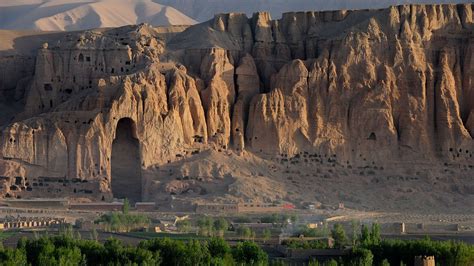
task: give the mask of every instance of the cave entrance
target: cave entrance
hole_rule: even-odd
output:
[[[124,118],[119,120],[116,129],[116,135],[112,145],[112,154],[111,169],[112,167],[111,187],[114,198],[122,199],[127,198],[132,202],[137,202],[141,201],[142,187],[141,168],[140,161],[139,142],[137,136],[135,122],[129,118]]]

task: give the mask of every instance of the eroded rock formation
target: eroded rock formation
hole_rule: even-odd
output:
[[[4,88],[4,98],[21,100],[23,110],[2,125],[0,172],[3,177],[2,195],[8,197],[36,197],[46,190],[51,196],[62,195],[108,200],[112,198],[111,153],[117,125],[123,118],[132,120],[131,134],[139,141],[141,176],[136,181],[143,183],[143,200],[160,200],[170,193],[197,198],[237,200],[257,199],[265,201],[286,200],[301,203],[310,197],[297,195],[291,191],[306,190],[286,176],[294,166],[300,168],[294,179],[318,182],[318,178],[350,178],[370,187],[369,183],[389,182],[394,179],[417,180],[410,191],[419,190],[423,182],[445,184],[433,190],[443,193],[455,193],[473,205],[474,189],[469,180],[474,174],[474,87],[474,39],[473,4],[459,5],[408,5],[379,10],[287,13],[279,20],[271,20],[269,13],[256,13],[251,19],[242,14],[219,14],[212,20],[171,35],[145,25],[108,30],[97,30],[65,34],[56,45],[45,45],[38,50],[34,72],[25,67],[24,73],[35,72],[31,77],[19,79],[13,88]],[[342,189],[346,195],[327,195],[321,190],[310,192],[319,194],[318,201],[350,201],[356,206],[375,206]],[[45,177],[62,182],[63,189],[53,189],[32,187]],[[65,184],[72,180],[89,185],[86,195]],[[265,185],[251,193],[248,184],[259,181]],[[425,205],[433,206],[443,201],[443,196]],[[216,160],[215,164],[203,163],[210,156]],[[398,186],[398,191],[403,194],[410,189]],[[459,185],[456,191],[450,191],[449,184]],[[328,180],[328,187],[338,187]],[[271,186],[279,193],[272,195]],[[396,194],[392,202],[400,200]],[[225,166],[234,163],[240,167]]]

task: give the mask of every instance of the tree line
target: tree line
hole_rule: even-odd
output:
[[[458,266],[465,266],[474,265],[474,246],[463,242],[449,241],[433,241],[427,237],[423,239],[415,240],[385,239],[381,238],[381,230],[379,224],[372,224],[370,227],[365,225],[360,226],[360,232],[353,232],[352,238],[348,237],[343,227],[339,224],[335,224],[330,234],[334,241],[334,248],[341,249],[350,249],[347,256],[328,262],[322,265],[355,265],[361,266],[380,265],[413,265],[416,256],[434,256],[437,265]],[[320,240],[292,240],[285,243],[290,248],[308,249],[324,249],[329,247],[324,245]],[[310,265],[321,265],[318,261],[312,261]]]
[[[93,240],[82,240],[65,234],[57,236],[43,236],[36,239],[29,239],[23,238],[19,241],[16,249],[0,247],[0,265],[16,266],[27,265],[104,265],[223,265],[268,265],[268,256],[258,245],[250,241],[240,242],[231,247],[224,239],[215,237],[205,241],[193,240],[187,241],[175,240],[168,238],[159,238],[143,241],[136,247],[125,245],[119,240],[111,238],[103,243]]]

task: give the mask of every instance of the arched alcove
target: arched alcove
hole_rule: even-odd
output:
[[[376,134],[373,132],[369,135],[368,140],[375,140],[373,141],[377,140]]]
[[[135,122],[129,118],[123,118],[119,120],[116,129],[116,135],[112,145],[112,153],[111,168],[112,170],[111,185],[113,196],[120,199],[127,198],[133,202],[141,201],[142,185],[141,170],[139,144],[137,137]]]

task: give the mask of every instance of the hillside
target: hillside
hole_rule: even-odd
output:
[[[138,24],[145,22],[155,26],[166,25],[191,25],[197,22],[183,14],[174,8],[167,6],[158,4],[148,0],[131,1],[127,0],[58,0],[42,1],[38,0],[12,1],[7,0],[0,3],[0,28],[5,29],[31,29],[45,31],[81,30],[94,28],[115,27]]]

